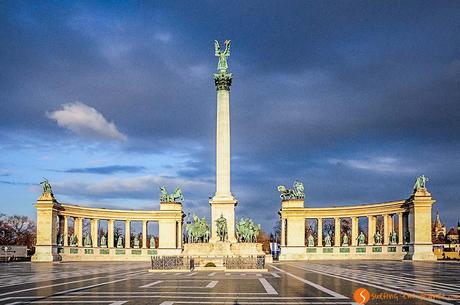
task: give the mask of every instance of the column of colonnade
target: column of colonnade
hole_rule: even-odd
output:
[[[63,237],[64,235],[63,242],[63,246],[68,246],[69,244],[68,240],[69,242],[68,235],[69,237],[68,230],[68,217],[66,216],[64,216],[63,226]]]
[[[145,220],[143,220],[142,223],[142,247],[143,249],[147,248],[147,229],[148,222]]]
[[[323,229],[323,225],[322,218],[318,218],[317,221],[317,226],[318,226],[317,230],[317,234],[318,244],[317,246],[322,247],[323,243],[322,238]]]
[[[107,238],[108,244],[107,244],[109,248],[113,248],[114,246],[114,222],[116,222],[112,219],[109,219],[107,222],[108,226],[107,231],[108,236]]]
[[[352,227],[351,231],[352,231],[351,241],[351,245],[353,246],[357,246],[358,243],[357,242],[359,226],[359,217],[358,217],[354,216],[356,217],[352,217]]]

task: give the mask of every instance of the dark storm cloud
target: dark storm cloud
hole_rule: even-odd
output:
[[[295,178],[305,181],[309,204],[318,205],[384,201],[408,196],[415,176],[422,173],[431,177],[430,186],[440,206],[459,214],[457,188],[460,121],[460,6],[457,1],[387,1],[383,2],[343,1],[339,2],[263,1],[220,3],[166,2],[156,1],[131,5],[100,2],[89,5],[62,3],[45,4],[2,2],[0,12],[0,130],[4,135],[16,131],[43,133],[59,142],[69,140],[68,135],[45,116],[45,112],[59,109],[63,103],[80,102],[94,108],[117,126],[130,139],[122,145],[127,153],[162,152],[167,154],[174,152],[186,153],[190,160],[177,174],[179,178],[213,182],[214,176],[215,90],[211,79],[217,60],[213,57],[212,40],[230,38],[233,42],[229,64],[234,76],[231,92],[232,130],[232,175],[234,191],[240,202],[236,213],[252,216],[267,227],[275,220],[279,205],[276,184],[291,184]],[[148,189],[124,193],[90,190],[87,186],[73,192],[80,194],[82,190],[99,197],[146,198],[154,194]],[[121,170],[88,168],[77,171],[115,173]],[[206,189],[193,195],[193,207],[198,208],[198,198],[210,192]]]
[[[64,171],[64,172],[69,173],[81,173],[100,174],[104,174],[127,173],[136,173],[143,172],[147,169],[146,168],[142,166],[138,166],[118,165],[114,165],[110,166],[97,167],[79,168],[73,168],[65,170]]]

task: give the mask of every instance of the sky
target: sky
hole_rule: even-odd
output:
[[[428,188],[436,201],[433,211],[440,208],[442,222],[454,227],[460,214],[460,1],[455,1],[137,1],[39,1],[0,1],[0,9],[0,213],[35,216],[34,203],[41,193],[39,182],[48,178],[59,202],[99,207],[134,209],[159,209],[159,186],[165,185],[171,191],[176,187],[182,188],[185,197],[184,212],[210,217],[208,198],[215,190],[215,150],[216,94],[212,76],[217,66],[213,41],[233,40],[228,69],[234,74],[230,97],[231,110],[232,191],[238,202],[236,217],[251,217],[269,233],[277,220],[280,201],[276,187],[281,184],[290,187],[296,178],[305,184],[305,206],[317,207],[382,202],[409,198],[416,177],[423,174],[429,177]]]

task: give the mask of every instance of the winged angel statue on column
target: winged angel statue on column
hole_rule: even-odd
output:
[[[223,52],[221,49],[218,41],[216,39],[215,42],[215,56],[219,57],[218,65],[217,69],[219,73],[226,73],[226,72],[228,68],[227,59],[230,55],[230,46],[231,40],[225,40],[224,45],[225,43],[225,49]]]

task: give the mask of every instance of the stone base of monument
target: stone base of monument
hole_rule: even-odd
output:
[[[249,256],[266,255],[262,250],[262,243],[231,243],[227,241],[224,242],[220,241],[219,242],[203,243],[188,243],[184,244],[184,248],[181,256],[190,256],[194,257],[205,256]]]
[[[181,256],[189,257],[193,259],[194,269],[196,271],[242,271],[249,272],[253,271],[262,272],[269,271],[266,269],[251,268],[251,263],[246,264],[245,261],[257,260],[257,257],[265,256],[265,254],[262,250],[262,243],[235,243],[218,241],[220,242],[200,243],[188,243],[184,244],[184,248]],[[242,263],[239,268],[237,263],[231,267],[225,265],[225,262],[229,260],[230,259],[234,262],[240,259]]]

